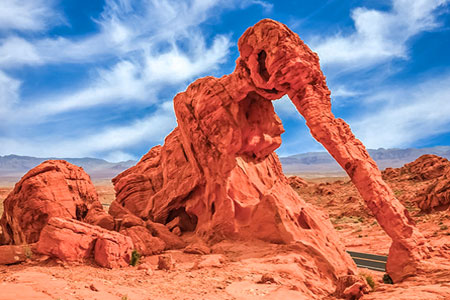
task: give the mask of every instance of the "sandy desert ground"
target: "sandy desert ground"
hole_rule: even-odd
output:
[[[50,260],[45,257],[30,260],[19,265],[0,266],[0,299],[171,299],[304,299],[295,283],[302,279],[297,276],[300,263],[296,260],[295,249],[290,246],[270,244],[259,241],[224,241],[211,247],[211,255],[186,254],[181,250],[166,251],[163,255],[170,255],[176,265],[169,271],[157,269],[158,255],[141,258],[140,266],[112,270],[100,268],[94,264],[76,265]],[[308,176],[304,174],[309,185],[296,190],[305,200],[326,212],[348,250],[386,255],[391,241],[366,208],[352,183],[345,177]],[[441,268],[433,265],[434,272],[394,285],[384,284],[382,280],[383,273],[359,268],[360,274],[365,277],[371,276],[375,284],[374,290],[362,299],[450,299],[450,273],[448,268]],[[421,183],[400,182],[388,181],[398,198],[404,203],[420,229],[425,235],[432,245],[439,245],[450,253],[450,216],[447,211],[424,214],[409,199],[421,187]],[[94,181],[100,200],[106,207],[114,198],[113,186],[106,180],[98,180]],[[0,187],[0,199],[2,202],[13,186]],[[184,235],[185,239],[192,241],[196,237]],[[260,282],[264,274],[267,282]],[[443,266],[449,262],[442,261]]]

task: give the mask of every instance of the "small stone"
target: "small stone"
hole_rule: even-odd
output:
[[[205,243],[201,242],[197,242],[189,245],[183,250],[184,253],[195,254],[205,255],[211,253],[211,250]]]
[[[211,255],[206,255],[202,261],[198,263],[197,267],[200,268],[210,267],[214,267],[218,268],[222,266],[224,261],[225,261],[225,257],[223,255],[219,254],[213,254]]]
[[[273,276],[270,274],[267,273],[262,275],[260,280],[256,283],[263,284],[271,284],[271,283],[275,284],[277,283]]]
[[[172,230],[172,234],[173,233],[178,236],[181,236],[182,233],[180,228],[177,226],[176,228],[175,226]]]
[[[169,255],[162,255],[158,257],[158,269],[160,270],[164,270],[168,271],[173,269],[174,267],[174,263],[171,256]]]
[[[93,291],[98,292],[99,290],[92,284],[88,287]]]

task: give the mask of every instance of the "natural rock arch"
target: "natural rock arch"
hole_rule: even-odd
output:
[[[380,224],[393,241],[387,267],[391,276],[397,281],[415,272],[417,262],[427,254],[424,237],[417,230],[407,212],[381,177],[381,173],[361,142],[355,138],[349,127],[343,120],[335,118],[331,111],[330,92],[320,68],[318,56],[303,43],[298,36],[284,25],[272,20],[262,20],[243,34],[238,43],[240,54],[234,72],[221,78],[207,77],[197,80],[175,97],[174,104],[178,125],[167,137],[163,146],[156,146],[136,165],[113,179],[116,191],[116,201],[140,217],[163,223],[176,223],[181,229],[192,228],[200,235],[217,240],[225,237],[256,238],[279,243],[297,243],[318,265],[326,262],[328,273],[339,274],[354,273],[354,265],[343,250],[330,223],[325,216],[306,203],[290,188],[274,150],[281,145],[282,123],[275,113],[271,102],[287,94],[305,120],[314,138],[320,142],[346,171]]]

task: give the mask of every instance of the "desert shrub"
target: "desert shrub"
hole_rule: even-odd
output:
[[[442,225],[441,227],[440,225],[440,230],[447,230],[448,228],[448,226],[446,225]]]
[[[24,253],[27,259],[31,259],[32,257],[32,253],[33,255],[30,245],[25,245],[24,248]]]
[[[133,250],[131,257],[130,264],[132,266],[136,266],[138,264],[141,257],[140,253],[136,250]]]
[[[387,274],[384,274],[382,279],[385,284],[393,284],[393,280],[392,279],[389,275],[390,274],[385,273]]]
[[[398,197],[402,195],[403,193],[403,191],[401,190],[394,190],[394,193],[396,197]]]
[[[364,275],[365,278],[367,283],[371,288],[373,290],[375,290],[375,283],[371,275]]]

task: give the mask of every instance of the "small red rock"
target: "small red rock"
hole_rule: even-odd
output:
[[[173,269],[175,265],[173,261],[172,256],[168,255],[162,255],[158,257],[158,269],[161,270],[171,270]]]
[[[183,251],[183,252],[191,254],[195,254],[204,255],[209,254],[211,253],[211,249],[203,242],[199,241],[200,242],[193,243],[187,246]]]
[[[162,224],[149,221],[147,221],[146,226],[149,230],[153,236],[157,237],[164,241],[166,245],[165,250],[178,249],[185,248],[186,244],[181,238],[170,231],[166,226]]]
[[[10,264],[19,263],[25,261],[31,254],[31,249],[29,246],[25,245],[3,245],[5,246],[0,246],[0,265],[6,264]]]

